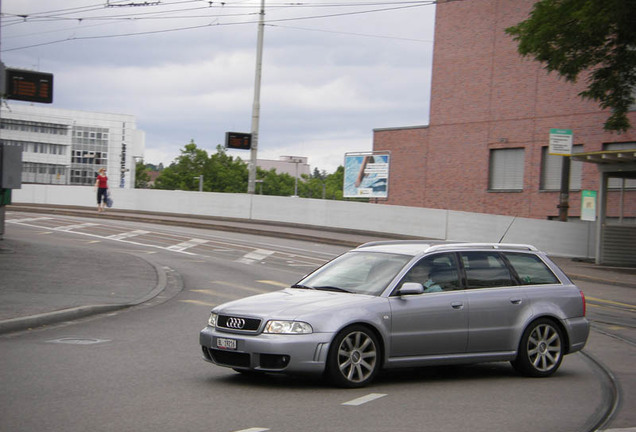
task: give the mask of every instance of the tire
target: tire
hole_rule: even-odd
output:
[[[373,380],[380,367],[380,352],[378,340],[374,333],[362,325],[354,325],[343,330],[336,336],[331,345],[327,361],[326,373],[329,379],[339,387],[354,388],[366,386]]]
[[[520,343],[517,357],[512,363],[513,367],[519,372],[524,375],[532,377],[548,377],[555,373],[559,367],[563,359],[564,351],[564,340],[561,329],[551,320],[543,318],[533,322],[524,332]]]

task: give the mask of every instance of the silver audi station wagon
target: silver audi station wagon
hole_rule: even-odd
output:
[[[510,361],[516,370],[527,376],[545,377],[557,372],[564,355],[582,350],[588,338],[589,324],[585,316],[585,299],[582,293],[548,257],[533,246],[505,244],[440,243],[419,241],[370,242],[341,255],[314,271],[289,288],[222,304],[212,310],[207,326],[199,333],[204,360],[245,373],[323,373],[338,386],[359,387],[369,384],[380,369],[500,361]]]

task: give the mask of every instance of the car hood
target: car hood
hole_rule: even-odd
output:
[[[334,313],[340,309],[346,309],[354,307],[362,307],[366,304],[377,301],[378,297],[366,295],[290,288],[279,291],[249,297],[223,304],[215,308],[214,312],[225,315],[237,315],[270,319],[300,319],[304,316],[308,316],[312,314],[322,314],[326,312]]]

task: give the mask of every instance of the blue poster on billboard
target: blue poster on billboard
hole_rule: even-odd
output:
[[[389,162],[390,156],[387,152],[381,153],[345,153],[344,178],[343,196],[346,198],[388,198],[388,192]]]

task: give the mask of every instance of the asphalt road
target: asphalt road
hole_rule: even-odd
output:
[[[304,273],[347,248],[301,241],[126,222],[103,221],[78,232],[12,225],[5,237],[12,241],[28,241],[63,253],[80,251],[92,263],[98,254],[97,276],[85,284],[99,296],[101,283],[121,288],[129,284],[152,284],[150,270],[160,268],[168,275],[163,293],[132,308],[69,321],[43,328],[0,336],[0,431],[137,431],[144,430],[167,431],[404,431],[506,430],[523,431],[587,431],[594,427],[611,404],[611,388],[597,359],[622,379],[621,402],[609,426],[616,429],[636,426],[635,402],[626,388],[635,382],[630,362],[633,357],[633,311],[624,308],[633,297],[633,290],[591,282],[580,284],[587,295],[600,300],[590,306],[590,314],[599,317],[585,353],[567,356],[559,372],[550,379],[519,378],[507,363],[447,368],[425,368],[384,374],[369,388],[350,390],[335,389],[318,379],[277,376],[251,378],[202,362],[197,337],[213,305],[252,294],[271,291],[297,281]],[[137,230],[147,232],[130,241],[116,240],[112,236]],[[117,280],[99,270],[116,266]],[[55,277],[75,278],[72,266]],[[204,239],[205,243],[183,247],[192,238]]]

